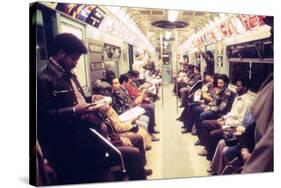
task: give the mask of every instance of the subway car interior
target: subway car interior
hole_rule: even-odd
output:
[[[185,10],[174,10],[65,3],[38,2],[30,5],[30,26],[31,50],[30,65],[36,76],[36,89],[32,94],[36,99],[36,117],[31,119],[30,133],[37,137],[30,141],[30,161],[31,176],[30,183],[34,185],[53,185],[79,183],[178,178],[232,174],[240,174],[273,171],[273,23],[273,16],[204,12]]]

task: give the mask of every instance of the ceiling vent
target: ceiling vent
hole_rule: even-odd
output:
[[[153,12],[152,10],[152,15],[164,15],[164,12],[160,10],[154,10]]]
[[[161,21],[156,21],[151,23],[151,25],[159,28],[167,29],[171,29],[184,28],[188,26],[189,24],[186,22],[182,21],[178,21],[172,22],[165,20],[159,20]]]
[[[139,12],[144,15],[150,15],[151,14],[150,10],[140,10]]]

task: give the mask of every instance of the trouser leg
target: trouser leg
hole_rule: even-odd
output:
[[[141,159],[141,154],[138,148],[134,147],[122,146],[120,147],[118,147],[123,156],[126,169],[128,176],[130,180],[137,180],[146,179],[145,173],[144,172],[144,168]]]
[[[153,133],[155,125],[155,114],[154,105],[152,104],[147,104],[143,103],[145,104],[141,104],[141,108],[142,106],[146,111],[145,115],[149,116],[148,131],[149,133]]]
[[[200,114],[204,112],[204,107],[200,106],[197,106],[193,108],[193,113],[194,121],[196,128],[196,134],[199,135],[200,135],[200,129],[199,124],[200,118]]]
[[[216,113],[212,111],[206,111],[208,112],[204,112],[200,113],[199,118],[198,117],[196,124],[197,122],[197,129],[198,127],[197,131],[197,135],[200,135],[201,127],[202,122],[205,120],[212,120],[217,118],[217,113]]]
[[[129,138],[133,146],[139,149],[141,157],[141,160],[143,164],[143,167],[146,163],[146,158],[144,146],[144,141],[142,136],[137,134],[128,134],[130,135],[125,136]]]
[[[208,144],[210,140],[211,136],[210,138],[210,132],[217,129],[221,128],[220,124],[216,121],[218,120],[205,120],[204,122],[203,120],[201,127],[201,131],[199,137],[200,140],[202,145],[204,145],[208,151]]]
[[[189,89],[185,87],[186,88],[182,88],[180,89],[181,97],[181,105],[184,106],[188,103],[187,100],[189,92]]]

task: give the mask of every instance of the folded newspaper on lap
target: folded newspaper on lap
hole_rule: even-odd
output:
[[[194,94],[194,102],[199,102],[201,99],[201,90],[197,90]]]
[[[120,115],[119,116],[119,120],[122,122],[128,121],[132,121],[136,119],[140,116],[144,114],[145,112],[145,110],[143,108],[139,107],[135,107],[127,111]]]

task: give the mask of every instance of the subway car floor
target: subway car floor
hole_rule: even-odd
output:
[[[160,92],[161,99],[156,102],[156,109],[155,107],[157,129],[161,132],[155,136],[160,138],[160,142],[151,142],[152,149],[149,151],[147,151],[147,163],[146,168],[150,168],[153,170],[153,174],[147,178],[150,179],[173,178],[201,176],[207,176],[208,174],[206,171],[208,168],[210,162],[204,157],[197,155],[198,151],[202,150],[202,146],[194,146],[194,142],[198,139],[196,136],[191,135],[191,133],[185,134],[181,134],[181,129],[182,123],[175,120],[180,114],[183,109],[179,108],[177,113],[176,106],[176,96],[174,96],[172,92],[173,84],[168,84],[163,86],[164,96],[161,96],[161,87]]]

